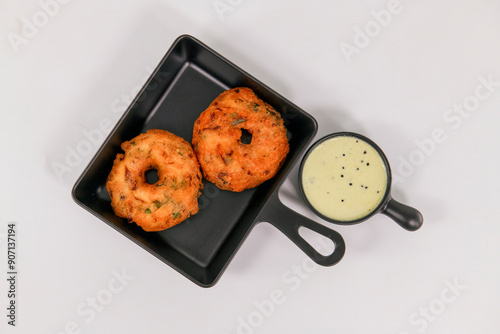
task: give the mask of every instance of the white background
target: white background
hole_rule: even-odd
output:
[[[1,122],[0,319],[0,333],[352,333],[496,333],[499,327],[500,291],[499,159],[500,57],[500,4],[497,0],[459,1],[402,0],[393,7],[389,1],[159,1],[76,0],[50,8],[32,0],[19,2],[3,1],[0,5]],[[426,220],[418,232],[407,232],[381,214],[357,226],[336,226],[322,222],[342,233],[348,247],[344,259],[334,267],[311,266],[306,255],[269,224],[257,225],[215,287],[208,289],[200,288],[75,204],[70,195],[72,186],[101,143],[95,145],[61,175],[53,166],[66,163],[68,150],[76,150],[86,139],[82,131],[98,130],[103,120],[117,121],[126,104],[180,34],[192,34],[314,116],[319,121],[318,137],[340,130],[357,131],[373,139],[386,152],[394,171],[403,178],[393,184],[394,197],[421,210]],[[8,222],[16,222],[18,245],[17,327],[7,326],[6,235]],[[296,169],[282,188],[282,200],[297,211],[320,222],[304,205],[296,189]],[[128,279],[119,293],[108,292],[116,274],[123,272]],[[394,9],[381,27],[371,12]],[[97,297],[106,302],[93,315],[87,303]],[[471,111],[459,116],[452,107],[466,102]],[[435,129],[442,129],[441,143],[429,144]],[[41,26],[29,32],[25,19]],[[360,37],[359,30],[369,29],[369,41]],[[345,54],[342,47],[357,47],[357,53]],[[497,82],[488,88],[480,83],[482,79]],[[305,266],[301,275],[291,270]],[[418,143],[427,142],[426,154]],[[282,292],[278,302],[269,299]],[[53,16],[42,14],[44,6]]]

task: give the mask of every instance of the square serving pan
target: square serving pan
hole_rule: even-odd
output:
[[[277,227],[316,262],[322,265],[332,265],[340,261],[346,249],[340,234],[297,213],[283,205],[278,198],[279,187],[317,132],[317,124],[314,118],[192,36],[184,35],[178,37],[81,175],[72,190],[72,195],[76,203],[200,286],[209,287],[215,284],[254,225],[264,221]],[[204,179],[205,188],[199,199],[200,212],[173,228],[159,232],[146,232],[136,225],[114,215],[105,184],[117,153],[121,152],[120,144],[152,128],[167,130],[191,142],[194,122],[215,98],[226,89],[240,86],[250,87],[262,99],[273,106],[282,116],[287,128],[290,150],[285,162],[275,177],[255,188],[238,193],[221,190]],[[298,229],[302,225],[331,239],[335,245],[335,251],[327,256],[321,255],[298,234]]]

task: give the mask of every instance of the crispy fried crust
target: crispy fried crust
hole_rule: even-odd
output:
[[[240,87],[226,91],[219,95],[199,117],[194,126],[192,144],[203,172],[204,177],[221,189],[239,192],[243,190],[255,187],[275,176],[282,164],[289,150],[289,145],[286,136],[286,129],[280,114],[269,105],[257,97],[250,88]],[[251,133],[251,142],[246,145],[242,139],[242,128]]]
[[[146,231],[160,231],[178,224],[199,211],[197,200],[203,187],[200,168],[191,145],[183,139],[167,131],[152,129],[128,141],[121,144],[124,154],[118,154],[107,180],[106,186],[111,199],[111,205],[116,215],[127,219],[136,223]],[[146,182],[145,173],[150,170],[156,170],[159,178],[158,182],[151,184]]]

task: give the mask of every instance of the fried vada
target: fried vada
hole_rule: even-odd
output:
[[[238,192],[255,187],[275,176],[284,161],[289,150],[289,144],[286,136],[287,132],[280,114],[271,106],[257,97],[250,88],[238,87],[226,91],[219,95],[199,117],[194,123],[192,144],[203,172],[204,177],[221,189]]]
[[[151,129],[120,145],[124,152],[117,154],[111,171],[107,179],[106,187],[111,198],[111,205],[116,215],[125,218],[130,222],[134,222],[146,231],[161,231],[176,225],[198,212],[198,198],[203,187],[201,171],[194,152],[189,142],[165,130]],[[157,172],[158,181],[152,184],[148,183],[146,179],[146,173],[153,170]]]

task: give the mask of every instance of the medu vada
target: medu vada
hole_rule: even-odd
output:
[[[165,130],[151,129],[120,145],[124,152],[117,154],[111,171],[107,179],[106,187],[111,198],[111,205],[116,215],[134,222],[146,231],[161,231],[176,225],[198,212],[198,198],[203,187],[201,171],[194,152],[189,142]],[[152,184],[148,183],[146,179],[146,173],[153,170],[157,172],[158,181]]]
[[[286,136],[287,132],[280,114],[271,106],[257,97],[250,88],[238,87],[226,91],[219,95],[199,117],[194,123],[192,144],[203,172],[204,177],[221,189],[238,192],[255,187],[275,176],[289,151],[289,144]]]

